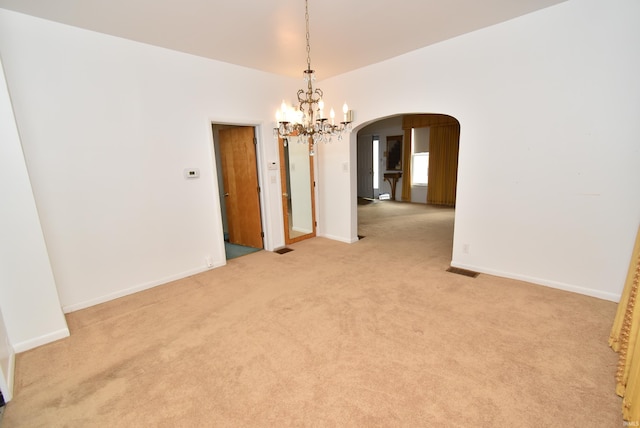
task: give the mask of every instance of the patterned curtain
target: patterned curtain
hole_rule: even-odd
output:
[[[640,343],[637,339],[640,326],[640,307],[635,304],[638,299],[640,276],[640,230],[639,228],[632,256],[631,261],[609,340],[610,347],[619,354],[618,366],[616,376],[616,393],[623,398],[623,418],[635,426],[640,425]]]

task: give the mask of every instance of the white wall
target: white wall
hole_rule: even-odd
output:
[[[357,154],[356,131],[344,136],[344,141],[336,141],[317,145],[316,165],[317,187],[317,210],[318,225],[316,235],[347,243],[358,242],[357,229]]]
[[[265,224],[265,247],[269,249],[284,245],[279,171],[267,171],[266,162],[279,160],[271,122],[283,94],[295,92],[294,80],[92,32],[0,9],[0,49],[35,197],[61,301],[65,312],[78,309],[207,269],[205,258],[211,257],[215,266],[225,265],[225,259],[216,173],[213,157],[211,122],[259,126],[258,151]],[[200,168],[201,178],[187,181],[183,176],[184,168]]]
[[[0,213],[0,315],[0,359],[3,374],[8,377],[6,386],[10,387],[12,358],[13,350],[18,352],[70,335],[61,309],[51,268],[22,151],[1,62],[0,64],[0,203],[2,207]],[[8,342],[4,337],[5,326]]]
[[[571,0],[543,10],[321,82],[328,104],[332,95],[348,100],[356,113],[356,127],[374,119],[402,113],[447,113],[461,122],[458,188],[452,265],[519,279],[612,300],[619,299],[640,217],[640,170],[637,166],[640,156],[640,79],[640,27],[636,22],[640,12],[638,0]],[[320,160],[330,178],[320,190],[320,201],[333,204],[331,211],[340,215],[328,216],[323,233],[348,239],[356,235],[356,206],[341,178],[340,164],[356,162],[354,134],[350,145],[330,145],[330,157]]]

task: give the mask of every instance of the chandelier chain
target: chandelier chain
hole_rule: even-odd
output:
[[[310,38],[309,21],[308,4],[308,0],[305,0],[305,11],[306,33],[306,41],[307,63],[307,69],[311,71],[310,58]]]

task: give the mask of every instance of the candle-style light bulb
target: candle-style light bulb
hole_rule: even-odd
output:
[[[346,102],[345,102],[343,106],[344,120],[344,122],[347,122],[347,120],[348,106]]]
[[[284,100],[283,100],[281,105],[281,109],[283,121],[287,119],[287,111],[288,109],[286,104]]]
[[[318,120],[323,118],[324,102],[321,98],[318,102],[319,116]]]
[[[330,112],[331,124],[334,125],[335,121],[334,122],[335,116],[335,112],[333,108],[331,108]]]

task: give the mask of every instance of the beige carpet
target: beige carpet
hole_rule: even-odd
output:
[[[2,427],[278,427],[282,426],[431,427],[621,427],[620,400],[614,393],[616,354],[606,346],[616,307],[614,303],[521,282],[482,275],[472,278],[446,272],[450,260],[453,229],[453,210],[388,201],[360,206],[360,234],[366,237],[353,245],[317,238],[290,246],[295,250],[283,255],[263,251],[229,261],[228,266],[67,315],[72,337],[17,356],[15,397],[5,411]]]

